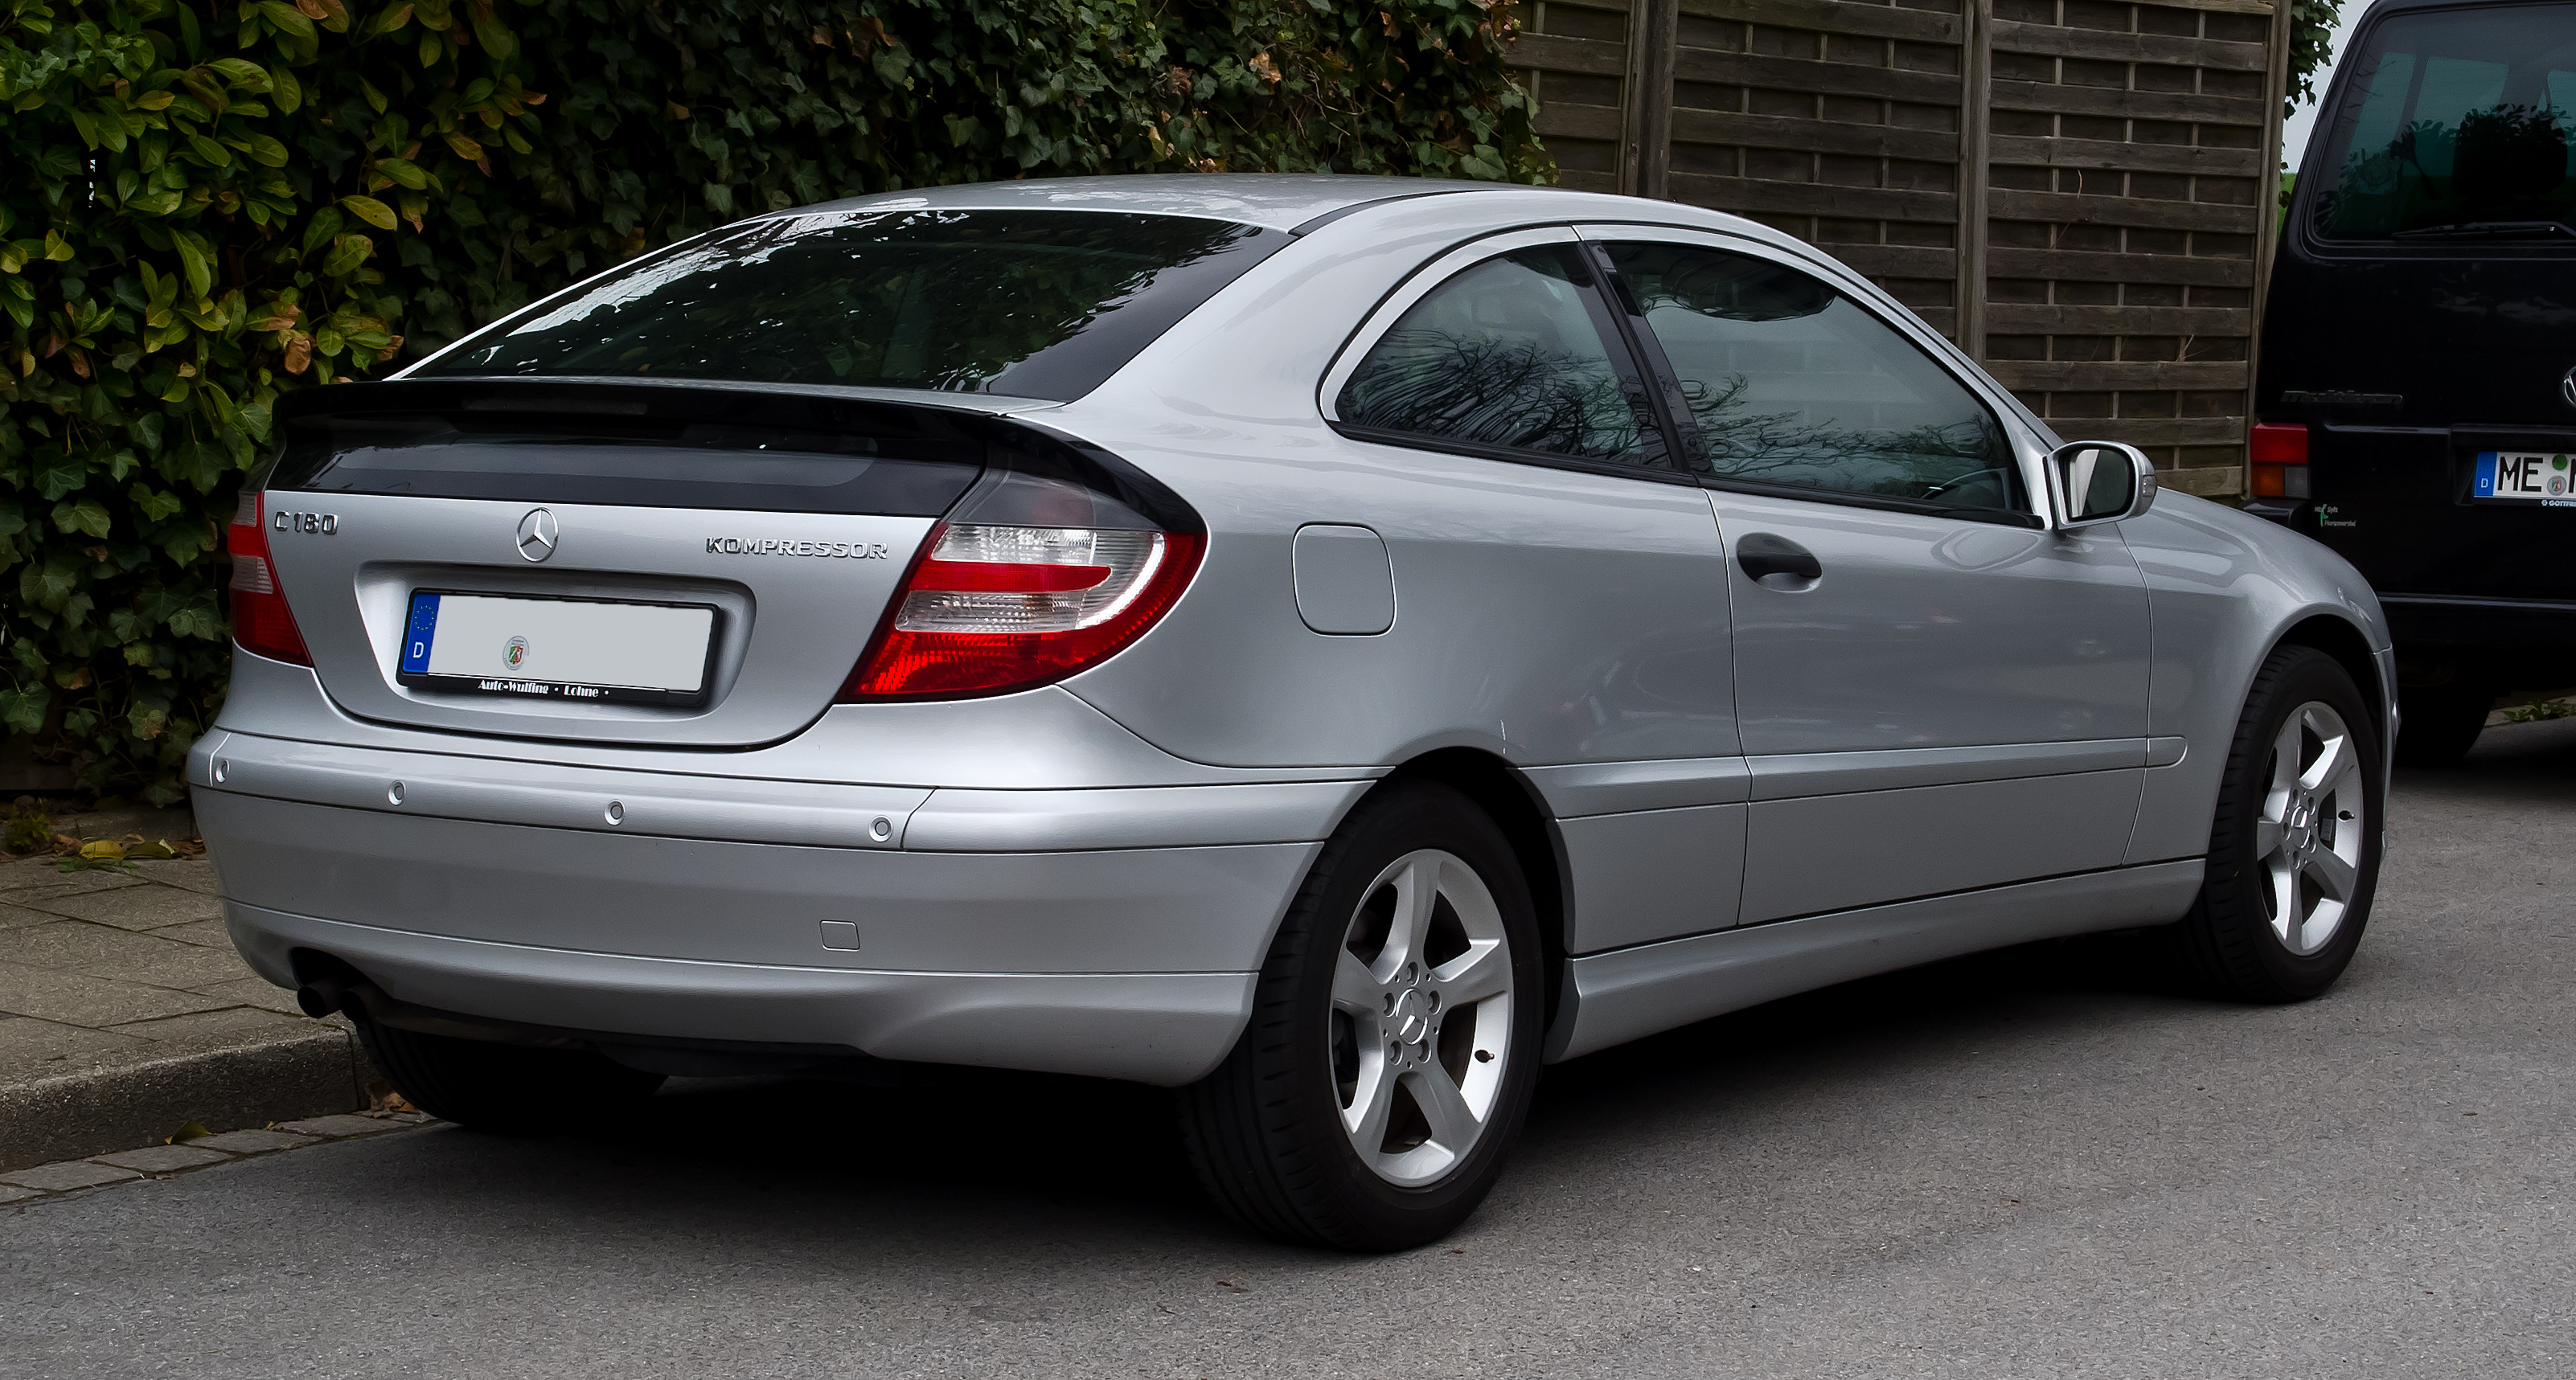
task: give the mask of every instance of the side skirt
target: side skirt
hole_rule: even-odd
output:
[[[1560,1015],[1549,1061],[1573,1058],[1679,1026],[1829,985],[2035,940],[2171,922],[2186,912],[2203,880],[2203,860],[2189,859],[2057,878],[1720,931],[1575,958],[1569,962],[1571,1010]]]

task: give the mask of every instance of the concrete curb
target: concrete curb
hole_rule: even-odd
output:
[[[157,1144],[190,1120],[219,1132],[364,1108],[371,1071],[352,1032],[319,1022],[293,1027],[216,1033],[169,1042],[145,1055],[103,1056],[62,1061],[38,1075],[0,1082],[0,1172]]]

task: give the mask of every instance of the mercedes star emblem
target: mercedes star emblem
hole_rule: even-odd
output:
[[[2576,407],[2576,368],[2571,368],[2561,381],[2562,398],[2572,407]]]
[[[557,520],[549,510],[541,508],[530,511],[519,523],[517,531],[517,544],[520,554],[529,562],[543,562],[553,554],[557,546],[559,534]]]

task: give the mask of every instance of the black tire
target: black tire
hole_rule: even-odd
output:
[[[1493,1187],[1522,1125],[1539,1070],[1544,971],[1527,883],[1501,830],[1463,794],[1435,783],[1407,782],[1388,785],[1362,803],[1328,842],[1283,922],[1257,984],[1252,1017],[1236,1047],[1215,1073],[1180,1093],[1182,1127],[1194,1165],[1215,1203],[1248,1228],[1284,1241],[1362,1251],[1400,1250],[1438,1240],[1469,1216]],[[1351,1023],[1346,1008],[1337,1025],[1332,989],[1335,972],[1364,907],[1381,904],[1380,873],[1422,850],[1441,850],[1467,865],[1489,893],[1509,947],[1508,1035],[1503,1062],[1479,1136],[1434,1182],[1402,1187],[1369,1168],[1342,1122]],[[1460,1068],[1440,1025],[1416,1049]]]
[[[590,1050],[546,1048],[486,1042],[412,1031],[360,1019],[355,1025],[372,1063],[412,1105],[441,1118],[475,1129],[515,1135],[572,1129],[626,1109],[652,1095],[665,1076],[628,1068]]]
[[[2383,847],[2385,810],[2379,725],[2347,671],[2333,658],[2312,648],[2287,645],[2275,651],[2257,674],[2234,736],[2218,794],[2204,884],[2192,912],[2174,928],[2181,957],[2206,992],[2226,999],[2265,1003],[2300,1002],[2325,992],[2348,966],[2366,927]],[[2311,953],[2299,953],[2275,930],[2268,875],[2257,849],[2257,827],[2271,783],[2276,741],[2296,710],[2311,702],[2327,705],[2342,719],[2358,762],[2363,809],[2351,896],[2330,937]]]
[[[2452,685],[2404,689],[2400,695],[2401,720],[2395,755],[2396,765],[2413,768],[2455,766],[2469,752],[2481,734],[2497,694],[2485,687]]]

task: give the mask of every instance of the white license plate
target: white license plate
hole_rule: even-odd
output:
[[[562,700],[643,704],[696,704],[705,701],[717,614],[713,607],[482,595],[422,590],[413,593],[397,679],[404,685],[440,690]]]
[[[2565,452],[2481,451],[2476,458],[2471,499],[2480,502],[2536,503],[2545,506],[2576,506],[2576,462]]]

